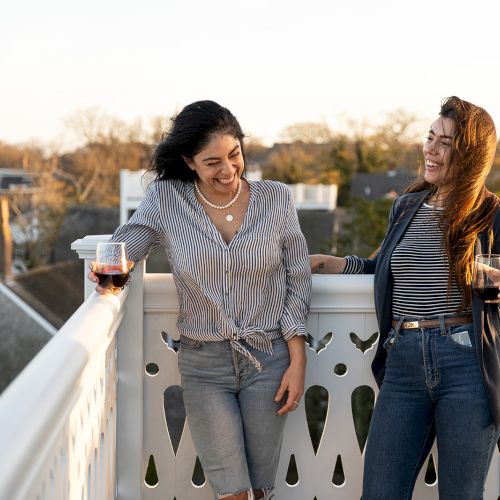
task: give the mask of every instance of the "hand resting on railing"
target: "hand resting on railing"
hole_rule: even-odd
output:
[[[128,283],[130,281],[128,280],[124,287],[102,287],[98,284],[99,280],[98,278],[92,269],[92,266],[88,266],[90,270],[87,276],[89,280],[97,284],[95,288],[95,291],[100,294],[112,294],[116,295],[122,291]]]

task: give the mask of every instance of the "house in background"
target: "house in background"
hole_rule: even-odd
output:
[[[11,219],[14,214],[29,214],[32,209],[32,198],[36,190],[33,186],[33,175],[22,169],[18,169],[4,168],[0,167],[0,220],[1,224],[0,231],[0,278],[4,275],[8,275],[26,270],[24,263],[25,257],[25,251],[27,240],[25,232],[16,224]],[[9,256],[8,263],[5,259],[6,253]]]
[[[406,187],[415,180],[416,176],[402,170],[390,170],[385,173],[361,173],[353,177],[351,184],[351,196],[363,198],[367,200],[372,201],[382,198],[395,198],[403,193]]]
[[[4,168],[0,167],[0,190],[8,190],[17,189],[21,187],[31,187],[33,183],[33,179],[31,175],[24,170],[20,169],[16,169]]]

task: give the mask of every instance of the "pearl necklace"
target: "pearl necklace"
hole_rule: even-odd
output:
[[[241,180],[239,180],[238,187],[236,194],[230,202],[222,206],[209,202],[201,192],[195,179],[194,183],[195,190],[203,202],[209,206],[215,209],[222,210],[226,209],[232,206],[236,202],[240,195],[242,186]],[[229,213],[225,217],[225,221],[230,222],[234,220],[234,216]]]

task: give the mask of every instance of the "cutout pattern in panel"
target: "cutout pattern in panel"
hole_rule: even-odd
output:
[[[370,367],[377,345],[378,338],[376,318],[373,312],[317,312],[312,311],[308,323],[307,368],[304,395],[297,410],[290,414],[287,419],[276,481],[276,500],[307,500],[315,497],[319,500],[361,498],[364,447],[374,402],[378,389],[371,373]],[[159,367],[158,377],[144,377],[144,461],[152,454],[155,458],[159,481],[158,489],[143,491],[143,500],[161,500],[174,497],[180,500],[212,500],[213,493],[206,479],[194,481],[193,476],[197,455],[189,430],[189,423],[178,420],[177,429],[182,428],[176,451],[170,436],[175,432],[168,428],[164,397],[170,387],[180,387],[180,376],[177,369],[176,339],[178,334],[175,328],[177,313],[168,311],[162,314],[145,314],[144,356],[147,361],[157,363]],[[413,500],[437,500],[437,485],[425,485],[423,470],[417,482]],[[159,333],[162,329],[169,332],[170,341]],[[437,455],[435,446],[432,451],[436,463]],[[165,349],[167,340],[172,347]]]

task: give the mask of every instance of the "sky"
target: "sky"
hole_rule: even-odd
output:
[[[442,98],[453,94],[482,106],[491,114],[500,130],[500,40],[496,0],[275,0],[42,0],[9,0],[0,5],[0,142],[19,143],[36,141],[62,148],[73,140],[67,118],[82,110],[94,107],[128,122],[141,118],[146,125],[154,116],[169,116],[194,100],[213,99],[232,110],[248,135],[269,144],[280,139],[281,131],[288,125],[301,122],[324,122],[334,131],[345,131],[351,121],[374,123],[382,121],[386,113],[401,109],[430,122],[436,117]]]

